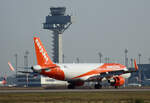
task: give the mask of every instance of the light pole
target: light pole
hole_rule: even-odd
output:
[[[17,76],[17,66],[18,62],[17,64],[18,60],[18,54],[17,53],[13,56],[15,56],[15,60],[16,64],[15,63],[16,73],[16,78]]]
[[[139,68],[139,75],[138,80],[139,78],[139,84],[141,84],[141,70]],[[141,64],[141,55],[142,57],[141,53],[138,54],[139,58],[139,64]]]
[[[76,59],[78,64],[79,62],[80,64],[80,61],[78,57]]]
[[[128,69],[128,49],[126,48],[124,52],[125,54],[125,65]],[[125,85],[126,87],[128,83],[128,79],[126,79],[124,87]]]
[[[141,56],[142,56],[139,52],[138,57],[139,55],[139,64],[141,64]]]
[[[15,60],[16,64],[15,63],[16,73],[16,77],[15,82],[17,85],[17,73],[18,69],[17,71],[18,66],[17,68],[18,62],[18,54],[17,53],[13,56],[15,56]]]
[[[131,69],[133,66],[133,59],[131,57],[130,61],[131,59]]]
[[[64,53],[62,57],[63,59],[63,64],[65,61],[65,57]]]
[[[124,52],[125,54],[125,66],[128,67],[128,50],[126,48]]]
[[[24,66],[27,67],[28,67],[28,57],[29,51],[25,51],[24,60]],[[26,77],[26,85],[28,88],[29,80],[29,76],[27,72]],[[27,71],[28,73],[28,68]]]
[[[102,56],[103,56],[101,52],[98,53],[100,59],[100,63],[102,63]]]

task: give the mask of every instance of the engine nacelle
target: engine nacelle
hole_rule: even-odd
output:
[[[121,86],[125,83],[125,79],[121,76],[115,76],[117,77],[113,77],[113,78],[109,80],[109,82],[111,85],[112,86]]]
[[[36,72],[40,73],[42,71],[42,67],[40,65],[36,65],[32,67],[32,69],[35,73]]]
[[[130,77],[131,75],[131,73],[125,73],[127,74],[122,74],[121,76],[126,79]]]

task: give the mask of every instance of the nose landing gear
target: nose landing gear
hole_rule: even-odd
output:
[[[94,89],[101,89],[102,87],[103,86],[99,83],[97,85],[96,83],[94,87],[96,88]]]

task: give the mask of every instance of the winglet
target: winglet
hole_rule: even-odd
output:
[[[11,71],[15,71],[15,70],[11,64],[12,63],[8,62],[8,65]]]
[[[136,60],[134,58],[134,65],[136,72],[138,69],[138,67],[136,63]]]

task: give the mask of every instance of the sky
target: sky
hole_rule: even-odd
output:
[[[90,62],[95,63],[99,62],[98,52],[101,52],[103,55],[103,63],[105,57],[109,57],[111,62],[116,62],[124,64],[124,51],[127,47],[128,51],[128,57],[137,59],[138,63],[138,54],[141,53],[141,63],[149,63],[148,59],[150,58],[150,50],[149,46],[150,42],[150,12],[150,0],[0,0],[0,75],[3,75],[6,71],[6,73],[11,74],[8,67],[7,62],[10,61],[14,67],[15,65],[15,58],[14,56],[17,52],[18,56],[18,65],[23,67],[24,61],[23,56],[28,49],[29,53],[29,65],[36,65],[36,59],[33,44],[33,38],[36,33],[40,37],[51,58],[52,46],[52,32],[42,29],[42,25],[45,21],[45,17],[49,14],[50,10],[48,9],[51,7],[65,6],[67,9],[67,14],[73,15],[73,22],[71,26],[63,34],[63,52],[65,56],[65,62],[76,62],[76,58],[78,57],[82,63]]]

